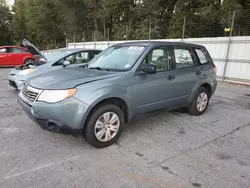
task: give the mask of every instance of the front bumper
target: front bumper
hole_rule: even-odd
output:
[[[9,82],[9,86],[14,89],[19,90],[21,90],[22,87],[24,82],[23,80],[19,80],[15,78],[17,77],[13,75],[9,75],[8,78]]]
[[[89,107],[89,106],[84,103],[73,97],[70,98],[58,103],[52,104],[41,102],[35,102],[30,105],[26,103],[19,97],[18,102],[31,119],[38,125],[42,128],[49,131],[57,133],[63,133],[67,134],[76,135],[80,134],[83,128],[85,119],[86,113]]]
[[[21,89],[23,85],[24,81],[17,81],[9,80],[9,86],[14,89],[17,90],[21,90]]]

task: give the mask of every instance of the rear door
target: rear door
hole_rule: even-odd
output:
[[[24,63],[24,59],[23,59],[25,54],[25,50],[24,50],[21,48],[20,48],[13,47],[9,48],[9,57],[10,63],[12,66],[16,66],[20,65]]]
[[[196,55],[193,48],[188,46],[180,45],[176,46],[174,46],[174,60],[175,78],[174,83],[175,81],[176,90],[175,88],[176,103],[181,104],[186,104],[191,93],[196,83],[199,79],[199,77],[197,74],[197,72],[199,68]]]
[[[8,60],[9,62],[8,57],[8,49],[4,47],[5,48],[0,48],[0,66],[8,66]]]

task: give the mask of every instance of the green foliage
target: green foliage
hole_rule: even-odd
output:
[[[235,30],[233,34],[246,35],[250,34],[250,20],[244,18],[249,14],[250,4],[250,0],[154,0],[16,0],[13,9],[13,19],[11,19],[11,14],[6,8],[0,7],[0,13],[8,16],[1,16],[0,19],[8,19],[4,27],[0,26],[1,32],[1,41],[10,41],[10,35],[17,44],[24,38],[26,38],[41,48],[55,48],[65,46],[66,38],[68,42],[94,41],[107,40],[129,40],[142,39],[177,38],[181,38],[183,31],[184,17],[186,17],[184,37],[210,37],[225,36],[224,28],[231,26],[233,12],[237,11],[235,18]],[[11,35],[8,28],[11,28]],[[9,25],[12,20],[11,27]]]
[[[12,16],[9,9],[6,4],[4,0],[0,1],[0,46],[3,45],[10,44],[11,42],[11,37],[9,29]]]

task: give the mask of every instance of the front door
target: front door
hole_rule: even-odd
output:
[[[157,69],[157,74],[139,74],[135,76],[134,81],[136,84],[132,86],[132,93],[133,103],[136,109],[134,113],[143,113],[168,107],[171,102],[172,97],[173,97],[172,93],[172,89],[175,87],[173,83],[174,77],[173,67],[172,60],[172,48],[167,46],[160,47],[156,47],[150,52],[142,63],[152,63],[156,65]]]
[[[8,66],[9,64],[9,55],[8,57],[9,53],[8,55],[8,49],[6,48],[0,48],[0,66]]]

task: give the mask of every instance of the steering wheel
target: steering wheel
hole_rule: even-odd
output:
[[[161,56],[157,58],[157,61],[163,61],[167,59],[163,56]]]

